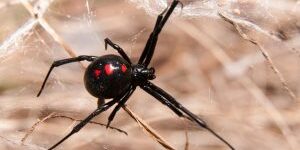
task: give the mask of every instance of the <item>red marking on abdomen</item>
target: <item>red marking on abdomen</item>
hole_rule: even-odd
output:
[[[95,69],[94,72],[95,77],[99,77],[101,74],[101,70],[97,69]]]
[[[126,72],[127,68],[123,63],[121,66],[121,70],[122,72]]]
[[[105,67],[105,71],[107,75],[111,75],[113,72],[113,68],[111,64],[106,64]]]

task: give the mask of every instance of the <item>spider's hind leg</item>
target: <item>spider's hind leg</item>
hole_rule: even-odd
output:
[[[162,101],[169,107],[171,106],[184,114],[187,115],[188,119],[196,123],[200,126],[204,128],[211,133],[225,144],[231,149],[234,150],[234,148],[232,145],[219,135],[206,124],[205,121],[200,118],[196,115],[191,112],[186,108],[183,106],[178,102],[169,94],[157,86],[152,83],[148,81],[142,86],[140,87],[144,90],[151,95],[157,99],[157,100]],[[184,117],[183,115],[179,115],[177,116]]]

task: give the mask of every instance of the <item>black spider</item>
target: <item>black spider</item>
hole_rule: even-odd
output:
[[[107,45],[109,45],[116,50],[122,57],[115,55],[107,55],[99,57],[97,56],[90,56],[82,55],[77,57],[55,61],[50,68],[39,92],[37,96],[41,96],[40,95],[53,68],[69,63],[83,61],[91,61],[85,72],[84,79],[85,86],[89,93],[98,98],[98,108],[87,117],[73,128],[71,132],[49,149],[50,150],[55,148],[72,135],[77,132],[96,116],[105,111],[115,104],[118,103],[108,118],[107,128],[108,127],[119,109],[125,104],[136,88],[138,86],[168,107],[180,117],[184,117],[196,123],[201,127],[205,128],[232,149],[235,149],[230,144],[215,132],[201,119],[177,102],[173,97],[163,90],[149,81],[155,79],[155,72],[154,68],[147,68],[153,55],[159,34],[173,11],[180,1],[174,0],[169,8],[166,8],[157,18],[155,26],[149,38],[137,64],[132,64],[131,61],[122,48],[107,38],[105,40],[105,49],[107,49]],[[105,99],[112,99],[113,99],[105,104]]]

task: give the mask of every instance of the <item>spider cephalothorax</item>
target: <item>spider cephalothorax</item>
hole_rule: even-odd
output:
[[[132,80],[133,84],[138,85],[144,84],[143,83],[144,81],[151,80],[155,79],[157,77],[153,74],[155,73],[155,69],[153,68],[147,68],[143,65],[141,65],[137,64],[132,67]]]
[[[125,104],[136,88],[138,86],[145,91],[154,97],[163,104],[170,108],[175,113],[180,117],[184,117],[195,123],[199,126],[204,128],[210,132],[232,149],[234,149],[230,144],[210,128],[208,126],[203,120],[191,112],[179,103],[169,94],[154,84],[149,81],[155,79],[155,72],[154,68],[148,68],[148,67],[153,55],[159,34],[173,11],[179,2],[178,0],[174,0],[168,9],[162,12],[157,18],[155,26],[139,59],[137,64],[132,64],[129,58],[122,48],[107,38],[105,40],[105,48],[109,45],[115,49],[122,57],[115,55],[107,55],[98,57],[96,56],[88,56],[84,55],[73,58],[71,58],[55,61],[50,68],[46,77],[38,94],[39,97],[53,68],[69,63],[83,61],[90,61],[91,63],[86,70],[84,78],[85,86],[90,94],[98,98],[98,108],[82,121],[74,127],[72,131],[49,149],[55,148],[72,135],[77,132],[96,116],[105,111],[117,103],[116,106],[109,116],[107,126],[109,126],[114,117],[120,108]],[[105,104],[104,99],[109,99],[113,99]]]

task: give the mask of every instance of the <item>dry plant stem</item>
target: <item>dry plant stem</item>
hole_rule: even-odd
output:
[[[39,120],[29,129],[21,140],[22,144],[24,144],[24,143],[30,134],[32,134],[35,129],[38,125],[46,120],[47,120],[52,117],[55,113],[51,113],[51,114],[45,117],[41,120]]]
[[[283,135],[287,141],[291,150],[297,150],[298,144],[297,138],[294,135],[284,118],[279,111],[271,102],[268,98],[254,82],[244,75],[243,77],[239,79],[240,84],[262,105],[273,119],[281,131]],[[187,22],[177,22],[176,25],[179,29],[183,31],[190,36],[202,46],[211,51],[211,52],[221,63],[225,68],[227,64],[231,64],[233,62],[231,58],[225,53],[223,49],[216,44],[210,37],[209,35],[204,33],[204,31],[200,31],[199,28],[200,27],[196,27],[192,24]]]
[[[25,8],[29,11],[33,18],[37,19],[40,25],[45,29],[48,34],[50,34],[55,41],[60,44],[71,57],[75,57],[77,56],[74,50],[66,43],[62,37],[58,35],[55,31],[48,23],[43,17],[42,14],[37,13],[39,12],[34,12],[34,8],[31,5],[27,0],[21,0],[21,1]],[[84,67],[86,67],[82,62],[78,62]]]
[[[274,64],[271,58],[267,52],[263,47],[262,45],[257,42],[253,40],[248,39],[250,40],[249,41],[253,43],[259,47],[259,49],[267,61],[271,68],[280,80],[281,83],[283,87],[289,95],[293,100],[297,100],[297,98],[293,91],[290,89],[288,85],[286,80],[285,79],[282,74]],[[246,37],[245,39],[247,40]]]
[[[159,134],[155,133],[155,132],[152,127],[151,127],[146,123],[139,117],[127,107],[125,105],[121,107],[137,122],[140,127],[142,127],[143,131],[147,131],[145,132],[149,134],[148,135],[154,139],[163,146],[167,149],[171,150],[175,150],[174,148],[169,145],[171,144],[166,143],[166,142]]]
[[[296,96],[293,92],[289,87],[286,80],[285,79],[282,74],[279,70],[274,64],[270,56],[266,50],[264,48],[259,42],[255,40],[250,38],[248,35],[243,32],[241,26],[237,23],[232,20],[228,17],[221,13],[219,13],[219,14],[223,20],[232,24],[242,38],[258,46],[259,48],[259,50],[263,55],[266,60],[270,66],[271,68],[279,79],[282,85],[285,90],[289,95],[292,99],[296,101],[297,100]]]
[[[47,119],[59,118],[63,118],[78,122],[84,121],[82,120],[73,118],[68,116],[62,115],[54,115],[49,118]],[[112,126],[108,126],[109,129],[115,130],[126,135],[128,135],[128,134],[127,132],[123,130]],[[106,124],[100,123],[93,121],[88,122],[91,124],[101,125],[100,126],[106,127]]]
[[[31,135],[38,125],[46,121],[46,120],[58,118],[63,118],[71,120],[75,122],[79,122],[83,120],[73,118],[68,116],[55,114],[56,113],[51,113],[51,114],[45,117],[41,120],[37,121],[26,133],[22,139],[21,141],[23,145],[24,143],[28,137],[30,135]],[[115,130],[126,135],[127,135],[129,134],[125,131],[115,127],[110,126],[107,128],[114,130]],[[99,125],[101,126],[106,127],[106,124],[100,123],[94,121],[90,121],[89,124],[94,124]]]
[[[22,39],[25,37],[30,35],[30,31],[36,27],[37,24],[38,26],[38,22],[36,19],[33,18],[29,19],[16,31],[7,38],[0,46],[0,57],[7,56],[12,51],[11,49],[9,53],[8,50],[11,46],[16,44]],[[18,1],[13,0],[8,2],[2,3],[0,1],[0,8],[6,6],[8,6],[21,3],[22,2],[18,0]],[[41,11],[40,15],[43,15],[45,11],[42,11],[48,8],[48,5],[47,5],[42,8]],[[4,52],[1,52],[2,51]],[[8,52],[5,52],[6,51]],[[1,54],[2,53],[4,54]]]
[[[58,35],[55,31],[47,22],[43,17],[38,15],[40,14],[34,12],[34,10],[30,3],[26,0],[21,0],[21,1],[24,6],[31,14],[34,18],[38,20],[40,24],[52,37],[58,43],[63,46],[63,47],[66,51],[71,57],[75,57],[77,56],[74,50],[64,41],[62,37]],[[173,150],[174,148],[171,147],[166,141],[161,138],[158,133],[154,130],[148,125],[139,117],[133,113],[130,109],[125,106],[121,107],[137,122],[141,128],[145,130],[159,143],[165,148]],[[87,68],[86,67],[83,63],[79,63],[81,64],[83,68]]]
[[[189,150],[189,139],[188,132],[189,131],[185,130],[185,135],[186,139],[185,146],[184,150]]]

